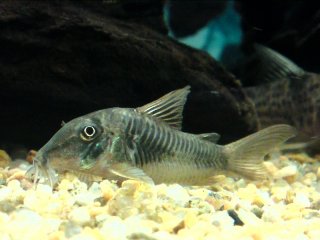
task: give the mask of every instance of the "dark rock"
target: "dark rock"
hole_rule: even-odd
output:
[[[88,1],[81,2],[73,1],[35,1],[27,4],[23,1],[1,1],[0,6],[0,83],[1,134],[0,146],[11,143],[24,145],[28,147],[37,148],[44,144],[60,126],[62,120],[68,121],[75,117],[103,108],[118,106],[125,107],[134,107],[142,105],[172,90],[188,85],[192,85],[192,93],[185,112],[186,117],[184,129],[193,132],[208,132],[215,131],[221,133],[223,139],[238,138],[257,128],[256,120],[252,105],[241,90],[239,82],[206,54],[177,43],[159,32],[151,29],[145,25],[110,16],[108,5],[101,5],[100,9],[97,1],[91,6]]]
[[[303,1],[297,1],[285,0],[281,2],[274,0],[264,2],[241,0],[241,9],[245,34],[248,41],[262,43],[281,53],[296,63],[307,71],[316,72],[320,72],[320,68],[318,62],[318,57],[320,53],[319,39],[320,35],[320,2],[316,1],[309,2]]]
[[[244,224],[243,222],[239,217],[235,210],[231,209],[227,211],[228,215],[234,220],[234,225],[243,226]]]

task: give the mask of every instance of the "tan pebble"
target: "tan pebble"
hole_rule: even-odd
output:
[[[196,209],[190,209],[187,213],[184,219],[184,223],[185,227],[190,228],[197,222],[198,217],[198,213]]]
[[[66,240],[67,238],[66,239],[64,231],[56,231],[52,233],[50,233],[49,237],[48,235],[48,240]]]
[[[6,153],[6,151],[0,149],[0,167],[3,168],[8,167],[11,161],[11,160],[10,156]]]
[[[25,178],[25,171],[24,171],[20,169],[11,169],[10,174],[11,175],[7,178],[7,182],[9,182],[13,180],[21,180]]]
[[[172,233],[173,232],[176,230],[176,227],[180,226],[184,219],[184,215],[175,214],[168,212],[162,212],[158,213],[158,216],[161,220],[161,224],[159,227],[160,231],[161,230],[167,231]]]
[[[271,191],[270,189],[272,199],[277,202],[284,200],[287,198],[287,192],[291,189],[289,184],[284,180],[277,180],[273,186],[271,187]]]
[[[300,163],[312,163],[316,162],[316,159],[312,158],[311,158],[305,154],[288,154],[287,156],[291,159]]]
[[[286,196],[285,201],[288,205],[288,203],[292,203],[293,202],[296,195],[296,192],[292,189],[291,189],[287,191],[287,195]]]
[[[316,182],[317,178],[316,174],[312,172],[305,174],[305,176],[303,178],[303,183],[308,186],[309,186],[313,183]]]
[[[88,231],[83,231],[79,234],[75,235],[70,238],[67,239],[72,240],[101,240],[105,239],[99,232],[98,234],[93,231],[91,231],[91,232],[87,230]]]
[[[107,213],[107,207],[105,206],[99,207],[101,206],[93,206],[95,207],[91,207],[90,206],[89,211],[90,216],[97,217],[95,216],[103,214]]]
[[[132,193],[138,189],[136,188],[139,188],[143,183],[139,181],[133,180],[125,180],[127,181],[123,181],[122,184],[122,188],[127,190],[129,192],[127,193]]]
[[[271,202],[270,196],[268,192],[266,191],[258,190],[254,197],[253,202],[251,203],[258,205],[256,206],[261,207],[266,204]]]
[[[171,234],[165,231],[158,231],[154,233],[153,232],[152,237],[154,237],[156,239],[163,240],[161,239],[166,240],[177,240],[178,238],[175,234]]]
[[[207,202],[212,206],[213,206],[215,210],[220,210],[222,208],[226,209],[227,207],[227,210],[229,206],[224,199],[216,199],[212,197],[208,197],[206,200],[206,202]]]
[[[88,224],[91,220],[91,218],[88,209],[85,207],[80,207],[72,210],[69,214],[69,219],[75,223],[80,224],[78,225],[83,225]]]
[[[110,181],[106,180],[105,180],[101,182],[100,181],[100,186],[102,194],[105,200],[108,201],[115,195],[115,192],[117,189],[116,185],[112,184]]]
[[[286,205],[286,209],[285,210],[282,214],[282,218],[285,220],[295,219],[302,218],[302,215],[301,210],[303,207],[299,204],[293,203],[289,203],[291,204]]]
[[[273,176],[276,175],[274,174],[280,170],[275,166],[273,162],[267,161],[265,161],[264,164],[268,172]]]
[[[320,167],[318,167],[317,170],[316,174],[318,181],[320,178]]]
[[[254,200],[257,190],[256,186],[253,184],[249,184],[244,188],[240,188],[238,191],[238,197],[242,199],[251,201],[252,202]]]
[[[62,179],[62,180],[59,184],[57,189],[60,191],[68,191],[74,189],[74,184],[68,179]]]
[[[298,176],[296,173],[295,175],[291,175],[291,176],[284,177],[285,180],[290,184],[296,181]]]

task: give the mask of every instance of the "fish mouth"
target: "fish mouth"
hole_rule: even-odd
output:
[[[33,179],[33,183],[35,187],[40,183],[49,183],[49,184],[52,189],[54,185],[57,181],[57,177],[55,171],[49,166],[48,161],[42,161],[35,157],[33,160],[33,165],[28,169],[26,173],[26,177],[30,179]]]

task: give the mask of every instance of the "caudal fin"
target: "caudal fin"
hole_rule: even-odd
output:
[[[271,152],[275,148],[290,138],[294,137],[296,134],[296,129],[288,125],[283,124],[279,124],[264,129],[260,131],[225,146],[224,148],[228,161],[228,169],[243,175],[250,178],[257,179],[263,179],[267,177],[267,173],[263,163],[265,155]]]

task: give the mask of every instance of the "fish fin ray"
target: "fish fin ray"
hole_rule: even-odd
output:
[[[264,156],[271,152],[271,151],[290,138],[294,137],[296,134],[296,129],[288,125],[280,124],[269,127],[250,135],[235,142],[229,144],[224,147],[224,150],[228,160],[228,169],[252,179],[262,179],[267,178],[267,172],[263,164]]]
[[[262,82],[271,82],[275,80],[284,79],[291,77],[301,78],[305,73],[305,71],[290,60],[286,57],[279,53],[265,46],[259,44],[255,44],[255,52],[249,61],[249,66],[255,66],[250,68],[248,74],[262,80]]]
[[[166,123],[172,127],[180,130],[182,126],[182,115],[185,103],[187,99],[187,95],[189,94],[190,90],[190,85],[185,87],[171,92],[152,102],[145,105],[141,107],[136,108],[136,111],[142,114],[146,114]]]
[[[102,179],[102,177],[98,176],[83,172],[79,171],[72,171],[72,170],[69,172],[76,176],[79,180],[87,184],[88,186],[94,182],[101,181]]]
[[[204,133],[200,134],[197,135],[200,139],[214,143],[217,143],[219,141],[220,137],[221,136],[217,133]]]
[[[148,176],[146,174],[143,170],[137,167],[132,166],[126,163],[119,163],[111,165],[109,171],[114,174],[124,178],[138,180],[154,185],[154,183],[152,179]]]

